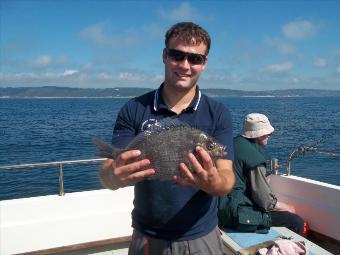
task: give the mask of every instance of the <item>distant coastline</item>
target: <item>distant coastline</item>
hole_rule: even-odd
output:
[[[93,88],[76,88],[68,87],[46,86],[41,87],[0,87],[0,99],[23,98],[39,98],[43,99],[50,98],[54,99],[59,98],[131,98],[148,92],[152,90],[151,88],[122,87],[97,89]],[[340,90],[301,89],[276,90],[256,91],[249,91],[225,89],[216,89],[213,88],[209,89],[202,89],[202,92],[213,97],[340,97]]]

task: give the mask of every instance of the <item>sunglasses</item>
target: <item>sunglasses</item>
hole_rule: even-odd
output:
[[[181,62],[182,61],[186,58],[190,64],[197,65],[201,65],[205,63],[207,59],[207,56],[205,55],[200,54],[183,52],[178,50],[166,48],[166,52],[167,56],[177,62]]]

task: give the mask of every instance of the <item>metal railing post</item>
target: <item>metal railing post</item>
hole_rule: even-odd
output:
[[[303,156],[308,152],[311,152],[323,154],[330,156],[336,157],[340,157],[340,152],[324,151],[320,150],[316,147],[306,146],[300,146],[300,147],[293,150],[289,155],[287,161],[287,175],[289,176],[291,173],[291,163],[294,157],[299,153]]]
[[[291,174],[291,163],[293,159],[294,158],[296,153],[299,152],[299,147],[298,149],[294,149],[289,155],[287,161],[287,176],[290,176]]]
[[[64,164],[60,163],[59,168],[59,194],[60,196],[64,196],[65,195],[64,188],[64,184],[63,169],[63,165]]]

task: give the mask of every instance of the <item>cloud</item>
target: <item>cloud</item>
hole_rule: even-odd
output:
[[[99,73],[97,77],[99,78],[97,79],[104,80],[112,80],[113,78],[113,76],[109,74],[102,72],[103,73]]]
[[[143,31],[148,35],[155,38],[163,37],[164,35],[164,28],[162,27],[158,24],[148,24],[143,26]]]
[[[97,88],[128,87],[142,87],[157,88],[163,80],[165,76],[158,74],[144,74],[137,71],[136,72],[128,71],[114,74],[106,72],[94,73],[96,72],[73,72],[73,75],[65,76],[67,70],[60,72],[33,73],[29,72],[7,73],[0,73],[0,82],[3,87],[8,86],[15,87],[56,85],[60,86],[81,87]],[[327,76],[294,76],[287,74],[281,76],[257,74],[252,71],[247,73],[243,72],[238,74],[233,72],[226,72],[226,70],[218,69],[204,75],[200,81],[200,88],[223,88],[249,90],[285,89],[304,88],[318,88],[339,90],[340,65],[337,69],[338,75],[330,74]],[[283,70],[284,64],[277,64],[278,65],[267,66],[267,70]],[[281,69],[277,67],[281,65]]]
[[[38,73],[40,74],[36,73],[35,74],[34,78],[41,79],[46,79],[44,78],[52,79],[65,78],[72,77],[73,75],[73,79],[79,72],[76,70],[67,69],[62,72],[52,72]],[[33,78],[32,76],[31,78]]]
[[[138,34],[131,30],[129,30],[122,32],[113,31],[113,27],[111,22],[105,21],[106,22],[101,22],[85,28],[79,32],[80,37],[99,47],[120,48],[124,48],[129,47],[135,44],[138,40]]]
[[[339,65],[336,69],[336,73],[340,74],[340,67]]]
[[[287,62],[279,64],[274,64],[263,67],[259,69],[259,72],[266,73],[283,73],[288,71],[292,69],[293,65],[291,62]]]
[[[314,60],[314,65],[317,67],[323,67],[327,66],[327,60],[323,58],[318,58]]]
[[[38,75],[36,73],[28,72],[19,72],[21,73],[16,73],[12,75],[8,75],[6,76],[12,78],[17,79],[33,79],[38,78]],[[5,75],[4,77],[6,77]]]
[[[93,64],[89,62],[90,63],[87,63],[83,65],[83,69],[88,70],[89,70],[93,68]]]
[[[293,54],[297,52],[297,51],[296,47],[289,43],[285,42],[282,40],[274,38],[268,38],[265,40],[267,44],[276,49],[282,54],[284,55]]]
[[[67,60],[68,62],[68,57],[64,55],[61,55],[63,56],[59,56],[54,62],[58,65],[62,65],[61,66],[66,64]]]
[[[67,76],[71,76],[78,73],[78,71],[76,70],[65,70],[62,75],[62,76],[66,77]]]
[[[289,39],[296,40],[302,40],[309,37],[313,36],[317,33],[319,29],[319,25],[314,24],[310,21],[306,20],[295,20],[297,21],[293,21],[286,24],[282,27],[282,31],[285,37]]]
[[[150,79],[152,83],[159,84],[162,82],[163,82],[164,78],[164,75],[162,74],[157,74],[155,75]]]
[[[333,54],[337,56],[338,57],[340,57],[340,48],[337,48],[333,50]]]
[[[205,20],[211,19],[213,18],[208,15],[200,15],[196,9],[192,7],[192,5],[188,2],[182,2],[178,7],[178,8],[171,10],[161,10],[160,12],[160,16],[165,19],[168,20],[176,22],[181,21],[187,21],[191,20],[195,21],[196,20],[201,22]]]
[[[212,81],[217,82],[226,80],[227,78],[225,74],[217,73],[209,72],[211,73],[208,73],[203,76],[202,77],[203,80],[208,81]]]
[[[48,55],[41,55],[39,56],[35,59],[32,61],[31,62],[31,66],[37,68],[41,68],[48,67],[52,62],[52,58]]]
[[[122,81],[144,81],[145,79],[146,78],[142,75],[134,73],[127,72],[123,72],[119,74],[119,78],[118,79]]]

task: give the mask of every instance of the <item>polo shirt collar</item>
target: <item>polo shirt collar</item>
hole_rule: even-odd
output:
[[[165,103],[161,94],[162,88],[164,87],[164,83],[162,83],[158,89],[156,91],[154,95],[154,110],[157,111],[161,109],[169,109],[166,103]],[[196,111],[200,102],[201,98],[201,92],[198,86],[197,85],[195,95],[193,99],[188,107],[189,108],[194,109],[192,110]]]

